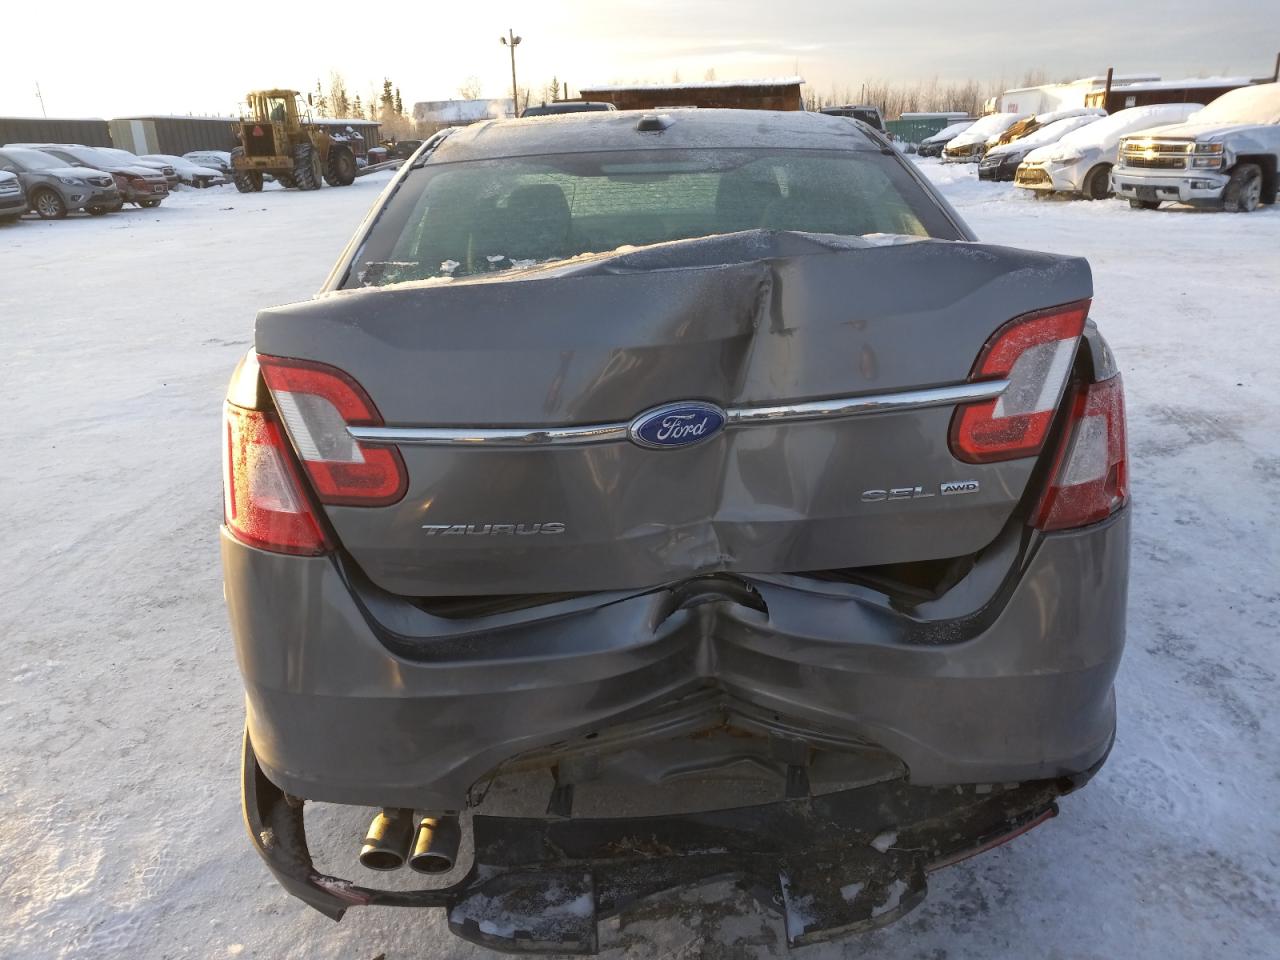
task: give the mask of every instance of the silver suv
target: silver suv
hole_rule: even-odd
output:
[[[64,161],[37,150],[11,146],[0,149],[0,170],[16,174],[26,194],[30,207],[45,219],[63,219],[68,213],[83,209],[94,217],[120,209],[122,202],[113,178],[110,174],[91,168],[70,166]]]

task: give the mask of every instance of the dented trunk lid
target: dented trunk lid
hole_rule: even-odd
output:
[[[314,300],[260,312],[255,333],[258,353],[329,363],[347,372],[369,393],[388,427],[422,431],[457,428],[456,443],[398,443],[408,474],[408,492],[397,504],[381,507],[326,506],[326,512],[343,546],[373,581],[387,591],[410,596],[525,594],[640,588],[711,572],[788,573],[945,558],[974,552],[993,540],[1026,490],[1034,458],[979,465],[957,461],[947,445],[954,403],[803,420],[780,418],[797,403],[906,394],[963,384],[992,333],[1016,315],[1091,297],[1091,276],[1085,260],[966,242],[843,238],[751,231],[458,282],[425,282],[326,294]],[[616,431],[656,408],[692,400],[728,410],[729,424],[696,443],[653,450]],[[586,426],[611,431],[590,442],[546,443],[559,428]],[[482,442],[488,431],[536,436],[516,445]]]

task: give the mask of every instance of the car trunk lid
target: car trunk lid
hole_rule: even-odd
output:
[[[935,391],[963,387],[993,332],[1017,315],[1091,296],[1090,270],[1083,260],[971,243],[837,238],[756,231],[590,258],[579,262],[461,282],[427,282],[334,293],[258,315],[257,352],[337,366],[363,387],[397,443],[407,476],[405,496],[387,506],[325,505],[341,544],[379,587],[409,596],[466,596],[641,588],[703,574],[802,572],[958,556],[976,551],[994,538],[1024,494],[1035,457],[992,463],[961,463],[947,444],[956,400]],[[659,439],[663,421],[643,427],[636,418],[675,402],[685,414],[691,400],[725,412],[727,424],[687,420],[707,433],[664,449],[636,441]]]

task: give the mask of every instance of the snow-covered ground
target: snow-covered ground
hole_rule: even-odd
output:
[[[7,525],[0,549],[0,956],[7,958],[399,958],[491,956],[449,936],[438,913],[356,909],[338,926],[284,895],[248,846],[238,811],[237,758],[243,706],[221,601],[216,536],[220,505],[217,441],[221,394],[260,305],[303,297],[315,289],[386,178],[377,175],[346,189],[241,196],[228,188],[178,194],[157,210],[0,228],[0,370],[3,374],[0,479]],[[1097,278],[1094,314],[1113,342],[1127,381],[1136,518],[1128,650],[1119,678],[1120,732],[1110,762],[1087,790],[1062,802],[1062,816],[1000,850],[934,876],[928,902],[893,928],[798,952],[807,958],[1273,958],[1280,942],[1280,372],[1280,207],[1241,217],[1180,210],[1136,212],[1119,202],[1038,202],[1005,185],[978,184],[975,168],[922,164],[985,240],[1089,256]],[[723,884],[657,901],[601,929],[606,957],[653,958],[784,956],[780,921]],[[367,820],[359,813],[334,818],[320,844],[350,853]]]

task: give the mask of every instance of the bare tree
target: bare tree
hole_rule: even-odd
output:
[[[331,72],[329,90],[329,107],[334,117],[343,118],[350,116],[352,111],[352,106],[343,77],[336,72]]]
[[[480,99],[482,88],[482,84],[480,78],[474,75],[468,77],[457,89],[460,98],[464,100],[473,100]]]
[[[709,67],[704,74],[704,80],[710,82],[714,82],[717,78],[715,67]]]

